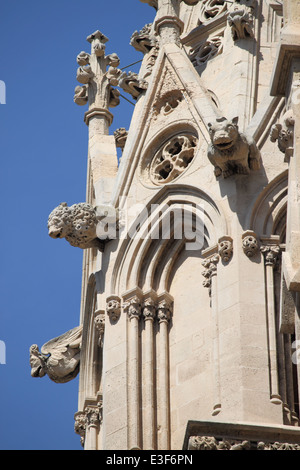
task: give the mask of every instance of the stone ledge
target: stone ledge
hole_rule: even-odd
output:
[[[183,450],[199,450],[197,443],[201,439],[206,440],[207,446],[203,445],[205,449],[217,450],[221,448],[211,449],[210,443],[214,440],[218,443],[216,445],[230,443],[231,449],[222,445],[222,450],[256,450],[260,448],[268,448],[268,450],[276,444],[277,446],[284,445],[286,449],[289,446],[300,450],[300,429],[292,426],[274,426],[265,424],[261,425],[254,423],[236,423],[220,422],[198,421],[188,421],[183,446]],[[265,447],[257,445],[262,443]]]

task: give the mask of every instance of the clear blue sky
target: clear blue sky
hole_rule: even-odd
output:
[[[1,58],[0,77],[6,84],[6,104],[0,104],[1,200],[1,288],[0,339],[6,344],[6,364],[0,364],[0,450],[81,449],[79,436],[74,433],[74,414],[77,410],[78,378],[66,384],[54,384],[48,377],[32,378],[30,374],[29,347],[36,343],[40,347],[47,341],[78,325],[80,312],[82,249],[72,247],[64,240],[53,240],[47,234],[47,218],[52,209],[65,200],[69,204],[85,201],[87,150],[87,127],[83,121],[85,107],[78,106],[72,101],[76,84],[77,54],[82,51],[90,52],[90,45],[85,38],[98,29],[110,39],[105,48],[107,54],[115,52],[120,56],[122,68],[142,58],[142,54],[129,45],[131,34],[153,20],[156,10],[137,0],[91,0],[84,2],[77,0],[54,0],[50,2],[38,0],[10,0],[1,4],[0,25],[0,54]],[[111,110],[115,117],[109,133],[120,127],[129,127],[133,106],[123,99],[121,105]],[[139,71],[136,65],[128,70]]]

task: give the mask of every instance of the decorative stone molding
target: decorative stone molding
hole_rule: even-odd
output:
[[[151,31],[152,27],[152,23],[148,23],[139,31],[140,32],[136,31],[132,34],[130,41],[130,45],[131,45],[138,51],[142,52],[143,54],[147,54],[152,48],[156,46],[157,42],[157,38],[155,36]]]
[[[178,177],[191,163],[195,155],[195,150],[198,142],[195,136],[187,134],[181,134],[173,137],[162,146],[155,155],[150,165],[149,174],[151,181],[155,184],[159,184],[159,185],[168,183]]]
[[[223,262],[227,262],[230,260],[233,254],[233,241],[231,237],[227,236],[222,236],[218,241],[218,253]]]
[[[236,41],[241,39],[254,38],[253,27],[253,19],[252,15],[248,9],[239,5],[235,7],[232,11],[229,12],[227,19],[229,26],[230,26],[233,40]]]
[[[278,146],[279,150],[285,154],[285,160],[288,161],[290,157],[291,157],[293,153],[294,141],[294,124],[295,122],[293,112],[290,108],[290,110],[286,111],[279,121],[279,122],[273,125],[270,134],[270,138],[271,142],[277,141]]]
[[[300,450],[300,444],[280,443],[282,442],[267,443],[260,441],[254,442],[246,440],[231,440],[220,438],[216,438],[212,436],[191,436],[189,439],[189,450]]]
[[[199,16],[199,24],[205,23],[213,19],[226,12],[227,10],[227,2],[223,0],[203,0],[202,3]]]
[[[138,74],[130,71],[128,73],[123,71],[119,77],[119,81],[118,84],[125,92],[130,94],[134,99],[136,99],[147,89],[148,85],[148,83],[143,79],[139,79]]]
[[[293,430],[291,426],[250,424],[210,421],[189,421],[187,425],[183,446],[183,450],[300,450],[299,437],[300,437],[299,428],[295,425]]]
[[[196,46],[189,51],[189,56],[192,63],[195,67],[202,65],[213,58],[222,53],[223,49],[223,33],[207,39]]]
[[[181,91],[179,90],[171,90],[163,95],[159,100],[156,100],[153,106],[153,115],[155,119],[159,114],[163,116],[169,115],[169,114],[173,112],[174,110],[179,104],[183,99],[183,95]]]
[[[220,258],[218,254],[213,254],[215,255],[210,256],[203,261],[202,264],[206,270],[202,272],[202,275],[206,278],[203,282],[203,286],[209,288],[209,293],[211,293],[211,280],[213,276],[217,274],[217,265],[219,261]]]
[[[123,127],[121,128],[119,128],[114,131],[114,135],[115,139],[116,147],[121,148],[122,152],[125,146],[128,134],[128,131]]]
[[[208,147],[208,157],[214,168],[215,177],[222,175],[225,179],[234,174],[249,174],[250,170],[258,170],[260,167],[261,156],[254,140],[250,137],[240,132],[238,126],[238,117],[228,120],[225,117],[217,118],[215,122],[208,124],[211,141]]]
[[[97,248],[101,251],[103,251],[104,243],[104,236],[108,241],[110,234],[107,235],[96,227],[104,219],[108,220],[109,214],[113,211],[116,216],[114,209],[110,206],[99,206],[95,207],[87,203],[80,203],[69,206],[64,202],[55,208],[50,214],[48,220],[48,233],[51,238],[65,238],[72,246],[84,249],[89,248]],[[101,240],[97,237],[101,235]],[[115,220],[115,224],[117,224],[117,220]]]
[[[106,312],[110,319],[113,323],[117,322],[120,317],[121,313],[121,300],[118,296],[112,295],[113,296],[109,296],[106,300]]]
[[[279,258],[281,251],[281,249],[279,245],[265,245],[260,248],[261,253],[263,253],[265,260],[265,265],[275,266]]]
[[[258,253],[259,249],[258,242],[256,234],[252,231],[248,230],[249,231],[244,232],[242,236],[242,246],[243,250],[247,257],[252,257]]]
[[[78,326],[60,336],[49,341],[43,345],[40,353],[38,346],[35,344],[30,347],[30,355],[31,377],[42,377],[47,374],[50,379],[57,383],[64,383],[68,382],[76,377],[79,371],[80,354],[82,334],[82,326]]]

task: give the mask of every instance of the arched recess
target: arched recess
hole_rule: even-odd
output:
[[[139,287],[144,290],[152,289],[158,292],[168,290],[168,284],[174,263],[183,249],[200,252],[217,245],[219,238],[225,235],[229,235],[225,216],[221,207],[215,202],[211,196],[199,189],[186,185],[171,184],[164,187],[149,202],[129,226],[126,236],[122,242],[115,262],[111,284],[111,294],[120,294],[133,288]],[[197,243],[193,243],[193,235]]]
[[[285,243],[286,218],[287,204],[288,178],[288,172],[286,170],[269,183],[260,194],[256,200],[249,216],[249,221],[247,225],[251,230],[253,230],[260,239],[264,239],[272,237],[277,239],[280,244]]]
[[[87,398],[96,400],[101,390],[102,364],[102,355],[101,350],[99,347],[99,333],[96,327],[95,320],[97,313],[97,296],[96,279],[94,274],[91,274],[88,280],[85,298],[85,303],[83,319],[82,350],[80,364],[79,397],[79,409],[83,410],[87,403],[86,402]]]
[[[282,271],[281,255],[285,252],[288,187],[288,170],[279,175],[267,185],[257,198],[251,213],[249,226],[256,233],[264,257],[266,304],[266,320],[268,335],[269,361],[270,391],[271,402],[277,405],[281,403],[283,412],[283,424],[299,426],[299,382],[297,368],[292,359],[293,351],[293,343],[295,339],[295,314],[292,297],[287,289]]]

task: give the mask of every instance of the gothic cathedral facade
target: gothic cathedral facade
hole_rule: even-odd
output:
[[[89,36],[90,52],[79,53],[74,102],[87,108],[84,117],[89,130],[87,189],[86,201],[69,206],[65,202],[53,210],[48,220],[49,236],[64,239],[83,250],[82,300],[80,321],[67,332],[45,344],[40,350],[36,344],[30,348],[31,375],[35,377],[46,375],[59,384],[79,376],[78,410],[75,414],[75,430],[86,450],[111,450],[300,449],[299,407],[300,275],[300,4],[295,0],[140,0],[153,10],[153,22],[131,36],[131,45],[144,54],[139,74],[119,70],[119,57],[114,53],[106,55],[106,36],[98,30]],[[135,103],[130,129],[120,128],[111,135],[112,109],[119,104],[121,88]],[[122,156],[118,163],[117,148],[121,148]]]

